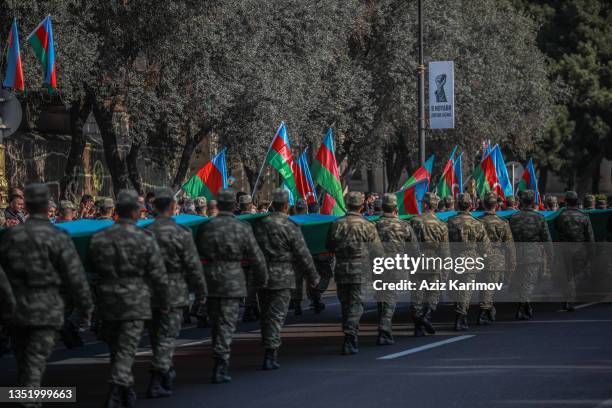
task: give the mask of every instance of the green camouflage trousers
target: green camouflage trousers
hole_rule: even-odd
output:
[[[390,334],[392,333],[392,320],[396,307],[396,301],[388,299],[385,301],[381,301],[377,302],[378,314],[378,332],[384,332]]]
[[[291,289],[279,289],[275,290],[263,289],[257,292],[260,300],[261,314],[261,330],[263,346],[267,349],[278,349],[281,344],[281,337],[280,333],[288,312],[289,303],[291,299]]]
[[[513,284],[513,290],[517,292],[520,302],[530,302],[531,297],[539,278],[539,274],[542,267],[540,264],[523,264],[518,267],[512,278]]]
[[[228,360],[230,356],[232,337],[236,329],[239,311],[240,298],[217,298],[213,297],[208,299],[208,308],[212,331],[211,335],[212,339],[213,353],[214,357]]]
[[[441,279],[440,273],[436,272],[431,273],[417,273],[412,276],[414,276],[411,280],[417,283],[417,289],[411,292],[411,309],[414,316],[422,317],[424,306],[428,305],[433,312],[437,307],[440,295],[438,290],[432,290],[420,289],[421,280],[431,283]]]
[[[138,346],[144,327],[144,321],[140,320],[128,320],[126,321],[104,321],[102,325],[103,335],[110,349],[111,377],[111,382],[118,385],[125,386],[131,386],[134,382],[132,368],[135,358]]]
[[[337,284],[337,295],[341,305],[342,317],[342,327],[345,335],[358,335],[360,319],[363,313],[362,294],[362,284]]]
[[[14,327],[9,328],[10,337],[17,364],[17,385],[24,387],[39,387],[46,368],[46,362],[53,350],[55,344],[57,331],[53,328],[49,327]],[[36,406],[35,404],[30,406]]]
[[[153,369],[160,372],[167,372],[173,365],[172,361],[175,347],[175,341],[180,333],[182,318],[182,308],[171,308],[168,313],[162,313],[158,310],[154,310],[152,320],[148,323],[149,333],[153,354],[153,358],[151,364]]]
[[[487,290],[489,289],[481,291],[480,296],[480,308],[488,310],[492,309],[494,303],[493,300],[495,290]],[[502,275],[502,270],[487,270],[483,275],[484,277],[483,282],[490,283],[499,283]]]
[[[471,297],[472,297],[473,290],[469,289],[461,290],[455,293],[455,312],[463,315],[467,315],[469,310]],[[474,274],[463,273],[463,274],[457,276],[458,282],[465,283],[471,282],[472,280],[476,280],[476,275]]]
[[[250,271],[246,270],[247,274],[247,297],[245,298],[244,305],[247,308],[252,308],[256,310],[259,308],[257,294],[257,289],[254,283],[253,275]]]

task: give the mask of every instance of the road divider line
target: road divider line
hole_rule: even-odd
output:
[[[474,335],[463,335],[436,342],[413,348],[400,352],[387,355],[377,358],[377,360],[388,360],[397,358],[434,348],[453,343],[468,339],[476,336]]]

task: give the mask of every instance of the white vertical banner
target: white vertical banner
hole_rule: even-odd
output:
[[[454,129],[454,65],[453,61],[438,61],[429,63],[429,121],[431,129]]]

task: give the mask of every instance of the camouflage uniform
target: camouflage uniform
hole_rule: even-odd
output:
[[[593,254],[593,244],[595,241],[591,222],[589,217],[575,206],[568,205],[554,221],[555,228],[557,232],[557,240],[560,242],[575,243],[572,245],[564,244],[561,253],[561,266],[565,271],[565,277],[566,281],[564,286],[566,299],[568,302],[572,301],[576,294],[576,275],[579,271],[588,270]],[[566,193],[566,201],[577,201],[577,194],[571,190]],[[567,308],[573,310],[572,306]]]
[[[247,295],[246,276],[240,261],[246,261],[250,262],[249,272],[253,273],[254,285],[258,288],[264,286],[267,280],[267,273],[265,259],[255,239],[251,226],[247,223],[236,218],[231,211],[219,211],[218,215],[199,227],[196,242],[200,257],[205,260],[204,271],[209,292],[208,307],[212,328],[212,340],[213,352],[216,363],[213,373],[213,382],[226,382],[230,380],[227,372],[232,336],[235,330],[239,313],[240,299]],[[228,205],[235,202],[235,191],[226,188],[219,193],[219,202]]]
[[[498,283],[504,280],[508,281],[516,267],[516,251],[512,234],[508,221],[496,215],[495,211],[486,211],[484,215],[479,219],[484,225],[491,244],[491,251],[488,256],[486,263],[485,277],[484,281],[488,283]],[[484,290],[481,294],[480,307],[483,312],[479,318],[479,323],[486,324],[491,321],[495,321],[495,316],[493,300],[494,290]],[[497,202],[497,195],[491,191],[484,197],[485,203],[491,205]],[[508,272],[504,279],[504,271]]]
[[[16,385],[26,387],[39,387],[44,373],[46,362],[54,347],[57,330],[63,325],[65,308],[60,288],[64,288],[82,317],[86,318],[90,313],[92,305],[90,289],[81,263],[72,240],[67,233],[49,223],[45,209],[45,214],[32,213],[25,223],[15,226],[5,231],[0,242],[0,263],[12,288],[16,306],[12,314],[4,316],[4,321],[8,325],[17,362],[18,380]],[[47,205],[49,198],[49,192],[47,186],[40,184],[34,184],[27,187],[25,193],[26,204]]]
[[[448,229],[446,223],[442,221],[431,211],[427,211],[411,219],[411,225],[415,233],[420,244],[421,251],[425,257],[440,257],[444,258],[450,255],[448,243]],[[430,314],[435,311],[439,300],[439,290],[421,290],[419,289],[411,292],[411,308],[413,316],[415,320],[415,335],[423,335],[422,328],[424,324],[429,333],[433,334],[435,331],[429,322]],[[442,271],[438,270],[431,270],[427,271],[419,271],[413,275],[418,285],[421,281],[434,282],[441,279],[442,275]],[[423,198],[423,202],[429,205],[431,209],[436,208],[439,201],[438,196],[434,193],[427,192]]]
[[[419,247],[417,238],[413,230],[408,221],[400,220],[395,213],[384,212],[382,216],[375,222],[377,231],[387,257],[393,257],[397,254],[407,254],[410,256],[419,256]],[[395,311],[397,299],[397,291],[377,291],[378,325],[378,344],[382,345],[393,344],[392,329],[392,319]],[[397,199],[395,194],[384,194],[382,204],[384,209],[397,208]],[[387,270],[382,276],[383,280],[387,282],[397,282],[403,279],[402,273],[398,271],[391,271]]]
[[[243,322],[250,322],[257,321],[260,316],[260,309],[257,294],[258,290],[253,279],[253,275],[249,270],[248,264],[245,268],[247,279],[247,295],[244,301],[244,305]],[[240,210],[239,215],[251,215],[252,213],[249,208],[252,204],[252,199],[251,195],[246,194],[239,197]]]
[[[583,209],[587,210],[594,209],[595,209],[595,196],[591,194],[587,194],[584,196],[583,203]]]
[[[173,219],[163,215],[159,215],[154,222],[148,225],[146,229],[152,232],[155,237],[165,264],[165,268],[168,275],[168,289],[171,309],[166,313],[160,313],[157,303],[153,303],[153,317],[149,329],[153,353],[152,367],[154,371],[164,374],[166,389],[172,388],[170,378],[174,376],[173,371],[169,373],[172,367],[172,360],[176,339],[180,333],[182,314],[182,308],[189,305],[189,287],[195,293],[197,301],[203,300],[206,295],[206,284],[200,259],[191,232],[188,228],[178,225]],[[156,199],[173,199],[172,191],[168,189],[161,189],[156,192]]]
[[[354,354],[358,352],[357,340],[360,319],[363,312],[362,297],[363,285],[369,281],[372,272],[370,259],[383,253],[382,247],[374,223],[369,221],[355,210],[347,212],[347,215],[333,222],[329,229],[326,241],[326,248],[336,254],[335,278],[337,286],[337,294],[341,305],[342,315],[342,325],[345,338],[343,354]],[[346,204],[352,208],[359,208],[363,203],[363,193],[349,192]]]
[[[296,287],[296,270],[301,270],[311,284],[317,284],[319,277],[299,226],[290,220],[284,212],[274,211],[271,215],[262,219],[255,224],[254,232],[258,243],[265,257],[268,270],[268,284],[258,292],[261,308],[261,329],[263,345],[266,350],[266,357],[264,361],[264,369],[278,368],[276,361],[276,351],[281,345],[280,332],[287,314],[292,289]],[[288,191],[281,189],[276,189],[273,193],[273,203],[288,204]]]
[[[475,259],[479,257],[485,257],[490,251],[490,241],[483,223],[473,217],[469,211],[471,203],[471,197],[468,193],[463,193],[458,196],[457,203],[460,210],[457,215],[451,217],[447,220],[447,224],[449,237],[449,242],[455,243],[451,248],[452,257],[456,259],[461,257]],[[457,297],[456,305],[457,322],[455,326],[455,330],[467,330],[467,321],[466,317],[469,309],[472,290],[466,289],[458,292]],[[457,276],[461,282],[470,282],[476,279],[477,269],[470,269]]]
[[[121,387],[124,396],[133,392],[132,386],[134,382],[132,368],[138,345],[144,326],[144,321],[152,318],[151,302],[161,309],[167,310],[169,306],[168,279],[160,249],[152,233],[137,226],[133,220],[121,217],[114,225],[94,234],[91,239],[88,256],[90,268],[97,295],[97,309],[102,325],[102,338],[108,343],[111,354],[111,395],[109,399],[114,398],[116,386]],[[138,209],[137,192],[129,190],[119,191],[117,199],[117,206],[129,206]]]
[[[516,248],[517,258],[517,270],[513,277],[512,284],[517,290],[521,303],[517,312],[517,319],[528,319],[533,315],[529,301],[539,277],[540,272],[545,266],[550,267],[553,259],[551,238],[545,217],[533,209],[535,202],[535,194],[533,190],[526,190],[521,193],[521,211],[509,217],[509,222]]]

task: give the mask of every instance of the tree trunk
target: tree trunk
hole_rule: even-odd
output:
[[[186,131],[186,141],[184,145],[175,175],[172,188],[176,190],[184,182],[189,166],[192,155],[195,149],[198,145],[209,133],[211,129],[203,129],[194,135],[191,124],[188,124]]]
[[[83,164],[82,159],[83,154],[86,143],[86,138],[83,132],[83,128],[92,107],[90,97],[84,97],[83,99],[73,102],[70,108],[70,122],[71,144],[63,177],[60,182],[60,199],[77,202],[79,195],[79,175],[82,171]]]
[[[114,130],[112,121],[114,108],[114,104],[109,107],[102,106],[99,101],[93,101],[93,113],[102,137],[106,163],[110,173],[113,187],[115,194],[122,189],[127,189],[131,187],[127,166],[125,160],[121,158],[118,148],[117,137]]]
[[[141,146],[140,142],[133,141],[129,152],[126,158],[126,162],[128,173],[129,178],[136,191],[141,195],[143,195],[142,185],[141,183],[140,176],[137,164],[139,155],[139,151]]]
[[[593,194],[598,194],[599,192],[599,185],[601,177],[600,171],[601,167],[602,157],[601,155],[598,155],[593,162],[592,181],[592,185],[591,190]]]
[[[545,193],[546,191],[548,175],[548,167],[544,166],[540,168],[540,173],[538,182],[538,186],[541,193]]]

